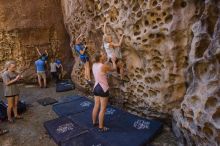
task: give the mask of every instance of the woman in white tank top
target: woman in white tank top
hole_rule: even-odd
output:
[[[95,81],[93,92],[95,96],[95,104],[93,109],[92,116],[93,125],[96,126],[97,124],[97,115],[99,120],[99,126],[98,124],[100,131],[102,131],[103,132],[108,130],[108,128],[106,127],[104,127],[104,116],[106,109],[108,101],[109,93],[108,88],[109,90],[109,87],[107,79],[107,73],[116,69],[116,65],[114,61],[113,66],[114,67],[111,67],[105,63],[107,60],[106,54],[102,52],[103,53],[97,53],[95,56],[95,62],[93,65],[92,69]],[[100,111],[99,113],[99,108],[101,105]]]
[[[120,48],[123,40],[124,34],[121,36],[119,43],[113,43],[112,36],[108,34],[107,33],[107,29],[106,27],[107,23],[105,23],[104,26],[104,31],[103,42],[103,46],[106,52],[108,57],[108,61],[111,62],[113,62],[113,59],[116,64],[117,68],[117,72],[120,73],[120,77],[123,81],[124,76],[124,72],[123,67],[124,69],[124,64],[122,60],[121,48],[120,50]]]

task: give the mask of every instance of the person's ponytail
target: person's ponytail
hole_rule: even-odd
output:
[[[96,63],[100,62],[101,54],[100,52],[96,52],[94,56],[94,63]]]

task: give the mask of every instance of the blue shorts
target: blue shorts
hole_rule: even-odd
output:
[[[98,83],[95,87],[93,91],[93,92],[95,96],[105,97],[109,97],[109,93],[108,89],[105,93],[104,91],[100,84]]]
[[[81,61],[84,63],[88,62],[89,61],[89,57],[85,55],[84,56],[80,56]]]

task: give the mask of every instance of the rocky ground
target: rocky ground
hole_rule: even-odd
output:
[[[52,146],[56,146],[53,140],[47,134],[44,128],[43,123],[48,120],[56,118],[57,116],[52,110],[51,106],[42,106],[36,102],[37,100],[45,97],[51,97],[58,100],[65,96],[77,94],[82,95],[86,95],[80,91],[76,90],[60,93],[56,93],[54,85],[52,85],[46,89],[40,89],[34,85],[20,85],[21,93],[21,99],[25,101],[31,105],[28,109],[26,113],[23,114],[24,120],[17,120],[14,124],[10,124],[6,122],[2,122],[0,125],[0,128],[6,128],[10,130],[8,134],[0,137],[0,146]],[[162,133],[156,137],[156,139],[150,145],[157,146],[176,146],[177,144],[175,139],[169,127],[165,126]],[[2,91],[2,84],[0,84],[0,96],[2,97],[3,92]]]

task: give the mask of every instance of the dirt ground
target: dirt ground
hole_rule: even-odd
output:
[[[50,84],[50,87],[45,89],[41,89],[34,85],[20,85],[21,94],[20,98],[27,103],[31,105],[28,109],[23,115],[24,119],[20,120],[16,120],[15,123],[11,124],[7,122],[0,123],[0,128],[5,128],[10,131],[7,135],[0,136],[0,146],[56,146],[55,142],[47,135],[46,131],[43,125],[44,122],[56,118],[57,116],[53,111],[51,105],[47,106],[43,106],[38,104],[37,100],[46,97],[50,97],[60,101],[64,96],[73,95],[86,95],[76,89],[71,91],[59,93],[55,93],[55,86]],[[163,132],[159,135],[152,141],[151,146],[176,146],[177,144],[175,139],[169,127],[164,126]],[[2,83],[0,83],[0,98],[4,100],[3,95],[2,87]]]

